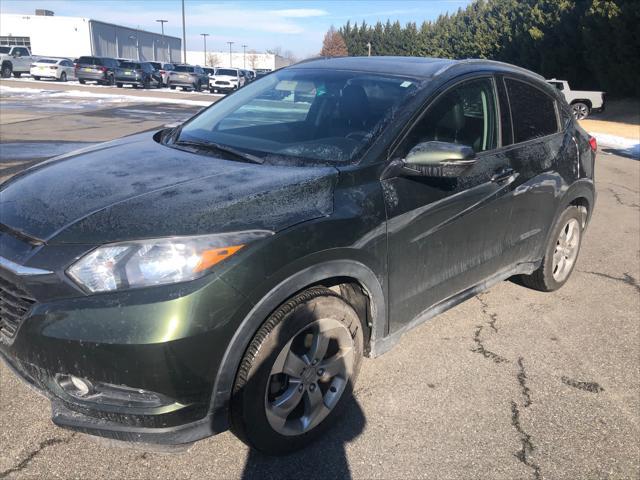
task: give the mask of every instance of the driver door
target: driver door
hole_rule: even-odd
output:
[[[398,176],[382,180],[388,219],[390,332],[394,332],[439,303],[475,285],[508,266],[502,254],[505,248],[504,239],[511,213],[511,185],[515,177],[507,157],[498,150],[500,143],[499,112],[494,79],[490,76],[463,81],[445,91],[427,106],[422,116],[396,149],[393,158],[404,158],[411,149],[422,142],[433,141],[449,142],[471,146],[477,154],[476,162],[454,178],[438,178],[422,176]]]

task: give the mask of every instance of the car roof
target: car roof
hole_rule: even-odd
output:
[[[544,81],[544,77],[523,68],[502,62],[480,59],[470,59],[458,60],[437,58],[419,57],[375,56],[373,57],[342,57],[309,59],[293,65],[287,68],[300,69],[313,69],[322,68],[344,70],[401,75],[423,78],[431,78],[449,72],[456,72],[460,70],[471,71],[476,70],[480,71],[509,72],[527,75]]]

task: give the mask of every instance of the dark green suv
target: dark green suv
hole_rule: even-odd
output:
[[[1,187],[0,352],[16,373],[51,397],[54,423],[83,432],[125,440],[171,444],[191,442],[230,428],[251,447],[278,454],[306,445],[334,422],[350,396],[363,356],[378,356],[393,346],[408,329],[509,277],[520,276],[524,284],[547,292],[566,282],[577,260],[582,235],[595,205],[593,175],[596,144],[576,123],[566,102],[541,76],[510,65],[487,61],[381,57],[312,60],[272,73],[221,100],[177,128],[131,136],[52,159],[13,178]]]

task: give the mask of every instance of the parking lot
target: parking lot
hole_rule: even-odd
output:
[[[529,290],[513,282],[505,282],[426,323],[404,336],[395,349],[379,358],[364,360],[354,399],[340,425],[314,447],[287,457],[270,458],[251,452],[229,432],[206,439],[186,449],[169,453],[107,441],[61,429],[51,424],[49,402],[20,382],[4,365],[0,366],[0,478],[261,478],[502,478],[507,479],[570,478],[638,478],[640,472],[640,159],[615,148],[601,144],[596,173],[598,201],[573,278],[558,292],[547,294]],[[100,88],[6,80],[0,81],[0,181],[46,158],[89,144],[159,127],[183,120],[219,97],[186,93],[125,91]]]

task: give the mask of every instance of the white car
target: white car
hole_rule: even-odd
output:
[[[588,91],[572,90],[566,80],[559,80],[554,78],[546,81],[550,84],[562,92],[568,104],[571,106],[573,115],[578,121],[586,118],[590,113],[603,112],[605,107],[604,92],[596,91]]]
[[[30,70],[30,74],[35,80],[39,80],[42,78],[54,78],[59,81],[65,82],[69,79],[75,78],[75,68],[73,62],[67,59],[45,58],[41,58],[31,64]]]
[[[209,78],[209,89],[211,93],[218,92],[227,93],[231,91],[236,90],[244,86],[246,82],[246,76],[242,70],[233,68],[216,68],[214,76]]]

